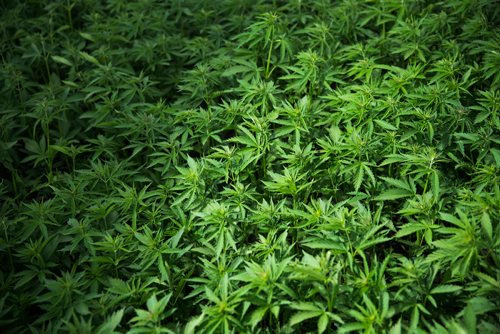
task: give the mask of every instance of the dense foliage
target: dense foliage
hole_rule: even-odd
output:
[[[500,329],[500,230],[499,147],[500,71],[500,6],[491,0],[374,0],[368,1],[156,0],[40,0],[4,1],[0,1],[0,172],[0,332],[5,333],[304,333],[308,332],[419,333],[497,333]]]

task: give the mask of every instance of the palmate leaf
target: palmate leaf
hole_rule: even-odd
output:
[[[297,91],[301,92],[304,91],[308,82],[308,78],[303,69],[296,67],[292,66],[288,68],[286,68],[290,71],[292,71],[292,74],[288,74],[279,78],[282,80],[287,80],[291,81],[287,86],[286,90],[288,91],[292,90],[293,91]]]
[[[231,138],[231,141],[239,143],[251,148],[255,149],[258,153],[258,151],[260,147],[259,143],[256,138],[249,130],[242,126],[239,126],[239,129],[243,132],[244,136],[238,136]]]
[[[327,312],[320,307],[316,305],[309,303],[295,303],[290,305],[291,309],[299,310],[290,318],[289,322],[291,326],[297,325],[307,320],[314,318],[318,318],[317,323],[317,328],[319,333],[323,333],[327,328],[331,320],[332,320],[338,323],[343,323],[343,320],[337,315],[330,312]]]
[[[353,182],[355,192],[358,192],[362,184],[365,179],[365,175],[375,184],[375,177],[370,167],[376,166],[372,163],[363,161],[358,161],[345,168],[340,174],[350,174],[350,177]]]
[[[108,333],[110,334],[117,333],[119,332],[114,330],[119,326],[124,314],[124,310],[123,309],[116,312],[110,317],[101,325],[96,329],[96,333],[99,334],[104,334]]]
[[[457,209],[458,218],[450,214],[445,213],[441,213],[441,219],[454,225],[454,227],[440,227],[437,231],[451,236],[450,238],[437,240],[432,243],[438,249],[428,256],[428,261],[440,261],[451,264],[451,271],[453,275],[458,275],[464,277],[474,268],[477,263],[479,252],[478,245],[475,239],[479,229],[479,223],[475,217],[471,219],[462,211]]]
[[[300,184],[302,180],[306,178],[307,174],[299,174],[299,171],[295,169],[289,169],[285,168],[284,174],[279,174],[269,171],[268,173],[271,177],[272,181],[262,181],[268,189],[273,192],[276,192],[287,195],[296,195],[303,190],[310,186],[314,181],[307,182],[309,183]]]
[[[262,68],[258,66],[254,60],[250,59],[239,58],[235,58],[233,61],[237,64],[228,68],[222,73],[222,76],[227,77],[232,77],[238,74],[242,74],[243,82],[248,82],[252,81],[255,77],[257,75],[262,71]]]

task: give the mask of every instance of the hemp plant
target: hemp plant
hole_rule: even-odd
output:
[[[0,0],[0,333],[9,333],[407,333],[498,333],[500,326],[500,178],[500,7],[490,0],[403,0],[399,1],[315,0],[153,0],[149,1],[99,0],[18,1]]]

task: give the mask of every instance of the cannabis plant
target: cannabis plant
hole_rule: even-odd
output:
[[[22,1],[2,0],[0,12],[0,332],[5,333],[381,333],[499,333],[500,312],[500,7],[490,0],[403,0],[399,1],[315,0],[139,0],[58,0]]]

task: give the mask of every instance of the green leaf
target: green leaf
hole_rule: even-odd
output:
[[[302,311],[294,314],[290,319],[290,325],[293,326],[306,320],[317,317],[321,316],[323,313],[323,311]]]
[[[382,120],[374,120],[374,122],[378,124],[381,127],[386,130],[393,131],[397,131],[398,129],[394,126],[389,123],[386,122]]]
[[[463,227],[463,224],[460,219],[457,218],[447,213],[440,213],[440,215],[441,219],[445,221],[453,224],[461,228]]]
[[[73,65],[70,61],[63,57],[57,56],[53,56],[51,57],[55,62],[59,63],[72,67]]]
[[[399,318],[398,322],[393,326],[390,328],[389,333],[390,334],[401,334],[402,332],[402,325],[401,318]]]
[[[318,333],[322,333],[326,330],[329,323],[329,319],[327,314],[322,314],[318,320]]]
[[[416,232],[424,230],[427,228],[425,225],[416,223],[409,223],[402,226],[395,236],[396,238],[400,238],[407,235],[412,234]]]
[[[251,326],[253,330],[262,319],[268,310],[268,307],[262,306],[264,307],[260,307],[255,310],[252,313],[250,321],[250,324]]]
[[[349,333],[354,331],[358,331],[364,330],[365,325],[361,323],[349,323],[344,325],[339,328],[338,333]]]
[[[80,36],[90,41],[95,42],[95,41],[94,37],[90,34],[82,32],[79,32]]]
[[[361,167],[361,165],[359,169],[358,167],[358,172],[355,180],[354,187],[355,191],[358,191],[362,183],[364,176],[364,168]]]
[[[85,60],[89,62],[94,64],[95,65],[99,66],[101,65],[97,59],[89,54],[85,52],[79,52],[79,55]]]
[[[303,246],[314,249],[324,249],[341,251],[345,251],[346,249],[344,244],[332,240],[324,239],[314,239],[316,240],[305,241],[301,243]]]
[[[393,188],[385,191],[379,195],[375,197],[375,200],[382,201],[399,199],[400,198],[409,197],[414,195],[413,193],[408,190],[404,189],[397,188]]]
[[[437,199],[439,196],[440,191],[439,176],[437,171],[433,171],[432,174],[431,182],[431,186],[433,193],[434,197]]]
[[[459,291],[463,288],[461,286],[446,284],[443,285],[441,285],[432,289],[430,293],[433,294],[454,293],[452,292],[455,292]]]
[[[202,314],[196,317],[195,317],[187,323],[184,329],[184,334],[193,334],[198,333],[194,330],[196,330],[196,327],[201,326],[199,325],[203,322],[205,315],[203,312]]]
[[[489,240],[493,240],[493,230],[489,214],[487,212],[483,212],[481,219],[481,225],[484,233]]]
[[[114,331],[119,325],[123,317],[124,311],[123,309],[112,314],[112,316],[105,320],[105,322],[98,327],[95,333],[98,334],[109,334],[118,333]]]

